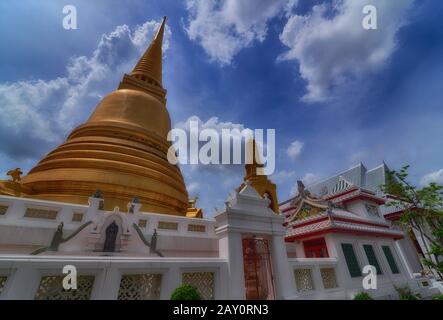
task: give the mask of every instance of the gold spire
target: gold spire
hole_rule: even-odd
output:
[[[257,174],[261,175],[265,174],[263,172],[263,166],[262,162],[258,153],[257,146],[255,139],[250,139],[246,144],[246,149],[249,154],[249,158],[252,158],[250,159],[245,159],[250,161],[250,163],[246,162],[245,168],[246,172],[245,180],[247,180],[251,177],[256,176]]]
[[[166,103],[166,91],[163,87],[162,82],[162,45],[166,21],[166,17],[165,15],[159,28],[150,45],[138,62],[130,74],[125,74],[120,84],[118,89],[130,89],[143,91],[152,95],[163,103]]]
[[[24,197],[72,203],[86,204],[96,188],[102,190],[105,210],[112,210],[116,205],[123,209],[135,197],[139,198],[142,206],[141,211],[186,216],[188,209],[188,196],[183,178],[179,167],[168,162],[167,155],[171,142],[166,139],[171,127],[170,117],[166,107],[166,91],[161,84],[162,61],[161,44],[165,26],[165,18],[148,49],[132,72],[124,76],[118,89],[105,96],[87,121],[73,130],[64,143],[48,154],[19,182],[0,182],[0,194],[19,194]]]
[[[270,181],[264,173],[262,161],[259,158],[259,154],[257,149],[257,145],[255,139],[250,139],[246,144],[247,152],[252,152],[252,155],[249,155],[249,157],[252,161],[252,163],[246,163],[245,168],[246,174],[244,178],[244,182],[242,184],[239,188],[239,190],[243,188],[246,181],[249,181],[250,185],[256,190],[259,195],[263,197],[267,197],[271,202],[270,207],[274,212],[278,214],[280,212],[278,202],[276,190],[276,185]]]
[[[162,87],[162,46],[165,26],[166,20],[166,16],[165,16],[155,36],[150,45],[131,73],[134,76],[138,78],[147,77],[154,81]]]

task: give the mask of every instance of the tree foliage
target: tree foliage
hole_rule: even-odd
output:
[[[188,285],[183,285],[175,289],[171,296],[171,300],[202,300],[201,296],[198,290],[194,286]]]
[[[408,286],[402,287],[396,287],[395,285],[395,290],[397,291],[400,300],[419,300],[419,296],[414,294]]]
[[[421,239],[425,247],[425,257],[423,263],[427,266],[435,270],[441,279],[443,272],[443,186],[436,183],[432,183],[422,188],[417,188],[408,181],[409,172],[408,174],[409,165],[403,167],[398,171],[388,171],[387,174],[386,184],[381,187],[382,191],[392,199],[386,203],[386,206],[395,207],[403,212],[399,222],[407,228],[416,232]]]
[[[369,294],[366,292],[359,292],[361,293],[357,293],[353,298],[353,300],[373,300],[373,299],[370,294]]]

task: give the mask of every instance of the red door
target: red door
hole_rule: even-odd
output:
[[[306,258],[325,258],[329,257],[329,256],[325,240],[324,238],[319,238],[321,239],[316,239],[303,242],[304,246],[305,254]]]
[[[245,238],[243,241],[243,247],[244,269],[245,279],[246,299],[251,300],[270,300],[275,298],[272,272],[269,249],[267,240],[262,238]]]

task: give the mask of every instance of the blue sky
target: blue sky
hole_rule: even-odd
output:
[[[62,29],[62,9],[68,2],[61,0],[44,1],[26,0],[0,2],[0,170],[5,173],[9,168],[20,167],[26,172],[42,157],[63,140],[72,128],[84,121],[104,95],[116,88],[124,72],[128,72],[146,47],[161,17],[168,15],[168,31],[164,67],[164,85],[168,91],[168,107],[174,125],[182,125],[191,117],[198,117],[206,126],[218,129],[234,127],[276,129],[276,173],[272,178],[278,185],[279,201],[287,200],[298,178],[309,184],[362,162],[369,168],[384,161],[393,169],[410,163],[412,181],[417,184],[432,181],[443,183],[443,107],[443,4],[439,1],[331,0],[327,1],[289,0],[189,0],[185,1],[111,0],[70,0],[77,8],[78,30]],[[221,208],[228,194],[242,182],[243,168],[182,166],[182,170],[191,195],[198,195],[207,216],[212,216],[215,207]],[[374,4],[378,10],[378,29],[369,31],[361,27],[362,9],[365,4]]]

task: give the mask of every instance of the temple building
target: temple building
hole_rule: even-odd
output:
[[[381,195],[360,185],[341,186],[343,178],[332,192],[319,197],[300,183],[298,196],[279,205],[275,184],[266,176],[261,174],[259,160],[245,166],[245,177],[225,202],[225,207],[212,218],[205,218],[195,199],[189,199],[180,168],[169,163],[167,157],[170,144],[166,137],[172,126],[166,104],[166,92],[162,83],[162,41],[166,20],[164,18],[154,39],[131,73],[124,75],[117,89],[103,98],[87,121],[73,130],[64,143],[49,153],[23,177],[20,168],[7,171],[12,180],[0,181],[0,300],[17,299],[104,299],[135,300],[169,299],[176,288],[184,284],[195,285],[203,299],[348,299],[365,290],[377,299],[394,299],[398,297],[394,287],[407,285],[415,292],[426,298],[443,291],[443,287],[429,277],[416,273],[406,247],[399,245],[406,233],[395,228],[379,212],[385,200]],[[378,276],[378,288],[368,290],[362,286],[364,265],[375,266]],[[76,288],[64,288],[67,267],[75,267]]]
[[[362,163],[341,172],[321,181],[315,183],[305,188],[312,194],[319,198],[335,200],[341,193],[351,193],[358,189],[364,192],[369,192],[382,199],[382,202],[378,204],[377,211],[371,204],[365,204],[373,214],[372,215],[391,222],[394,228],[405,228],[402,225],[397,223],[405,208],[399,208],[386,206],[385,203],[389,201],[389,196],[383,193],[381,186],[387,183],[387,175],[390,170],[387,164],[384,162],[373,168],[369,169]],[[432,271],[425,265],[421,263],[430,245],[427,239],[423,239],[416,230],[404,230],[405,237],[396,242],[402,247],[404,253],[407,257],[409,262],[409,267],[412,273],[424,272],[432,275]],[[294,201],[294,198],[287,201]]]

